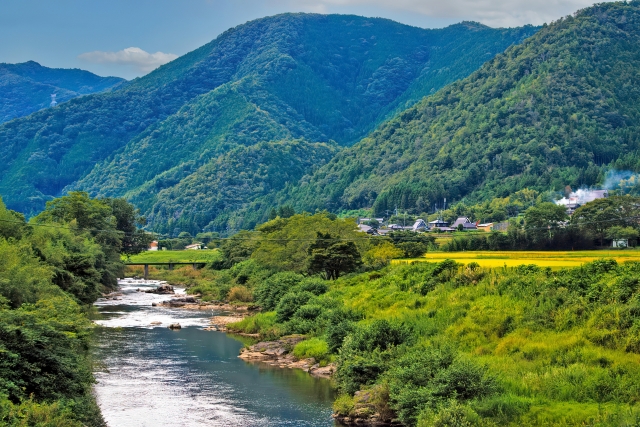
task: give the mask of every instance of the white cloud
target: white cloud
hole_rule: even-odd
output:
[[[356,6],[373,6],[386,9],[419,14],[435,18],[445,18],[471,20],[478,21],[493,27],[505,27],[529,24],[539,25],[546,22],[550,22],[593,4],[595,0],[439,0],[293,0],[288,3],[306,7],[309,11],[316,10],[327,10],[338,13],[340,8]]]
[[[107,64],[128,65],[143,73],[147,73],[162,65],[167,63],[179,57],[175,54],[162,52],[150,53],[145,51],[137,47],[130,47],[120,51],[114,52],[96,51],[84,53],[78,56],[78,58],[92,63]]]

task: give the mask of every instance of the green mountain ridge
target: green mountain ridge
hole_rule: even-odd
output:
[[[88,190],[94,196],[126,196],[143,209],[152,229],[165,231],[240,228],[253,226],[235,214],[254,200],[293,186],[302,177],[326,163],[339,147],[352,145],[389,117],[445,85],[466,76],[496,54],[536,32],[539,28],[492,29],[469,21],[438,30],[424,30],[383,19],[341,15],[287,14],[256,20],[229,30],[212,42],[112,92],[79,98],[57,107],[0,126],[0,193],[9,207],[31,214],[40,210],[47,199],[72,189]],[[230,153],[263,152],[266,148],[282,154],[282,159],[266,154],[257,156],[257,165],[239,165],[251,178],[243,184],[240,199],[224,188],[204,183],[219,182],[209,176]],[[262,172],[282,162],[294,169],[282,172],[264,191],[245,190],[253,185],[262,188]],[[198,187],[204,194],[184,200],[178,193],[191,187]]]
[[[87,71],[76,69],[56,69],[45,67],[32,60],[24,63],[14,64],[0,63],[0,123],[28,115],[41,109],[49,107],[51,101],[50,94],[56,94],[58,103],[64,102],[76,97],[112,89],[127,81],[117,77],[101,77]]]
[[[521,44],[507,49],[468,77],[448,86],[387,122],[357,144],[340,152],[333,160],[312,175],[304,177],[298,186],[271,198],[270,203],[291,203],[299,210],[329,209],[333,211],[371,207],[379,214],[397,207],[418,213],[427,211],[444,198],[448,200],[484,200],[494,197],[504,197],[523,188],[562,191],[567,184],[574,188],[600,184],[607,168],[639,171],[640,115],[637,101],[640,91],[640,2],[599,4],[549,25]]]

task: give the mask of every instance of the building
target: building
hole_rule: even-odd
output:
[[[494,224],[492,223],[486,223],[482,224],[478,224],[476,229],[487,232],[491,232],[493,229]]]
[[[368,233],[374,228],[372,227],[367,225],[360,223],[362,224],[358,224],[358,230],[362,232]]]
[[[201,250],[203,245],[202,243],[194,243],[190,245],[188,245],[184,248],[187,250]]]
[[[429,228],[426,222],[422,219],[417,219],[413,225],[412,227],[412,231],[417,232],[421,231],[425,231]]]
[[[615,239],[613,240],[612,241],[612,247],[615,248],[628,248],[629,246],[629,239]]]
[[[467,217],[460,217],[450,226],[457,231],[460,227],[464,230],[476,230],[477,228],[476,223],[474,223]]]
[[[158,241],[152,241],[149,246],[148,249],[148,251],[158,251]]]
[[[449,224],[443,220],[441,219],[435,219],[437,220],[430,221],[429,224],[429,228],[437,228],[448,227]]]

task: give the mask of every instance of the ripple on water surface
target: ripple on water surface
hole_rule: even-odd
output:
[[[299,370],[277,369],[264,365],[247,363],[236,357],[243,344],[222,333],[205,331],[200,328],[207,324],[211,312],[196,311],[151,307],[151,303],[169,299],[165,296],[136,292],[137,288],[149,288],[157,284],[123,284],[121,299],[100,301],[96,304],[102,316],[95,322],[104,327],[97,328],[96,356],[103,366],[97,373],[96,394],[104,416],[110,427],[215,426],[334,426],[330,416],[334,392],[329,381],[314,378]],[[168,330],[167,324],[179,322],[185,328],[178,331]],[[150,325],[160,321],[163,325]]]

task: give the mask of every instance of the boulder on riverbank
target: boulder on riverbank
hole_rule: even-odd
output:
[[[174,287],[168,284],[163,284],[152,290],[143,291],[146,293],[161,294],[175,294]]]
[[[384,386],[377,385],[369,389],[357,391],[354,396],[353,401],[353,405],[348,414],[335,413],[331,416],[341,424],[349,426],[374,426],[399,427],[403,425],[395,418],[395,414],[388,405],[388,389]]]
[[[162,302],[161,305],[173,308],[184,307],[185,305],[192,304],[197,304],[198,300],[192,296],[188,296],[186,297],[174,298],[170,300]]]
[[[300,369],[314,376],[319,377],[330,378],[335,371],[335,365],[331,364],[321,367],[314,358],[303,359],[299,359],[294,356],[292,352],[296,344],[306,339],[306,337],[299,335],[292,335],[280,339],[276,341],[260,342],[251,346],[242,349],[238,357],[244,360],[251,361],[258,361],[282,368],[295,368]]]

